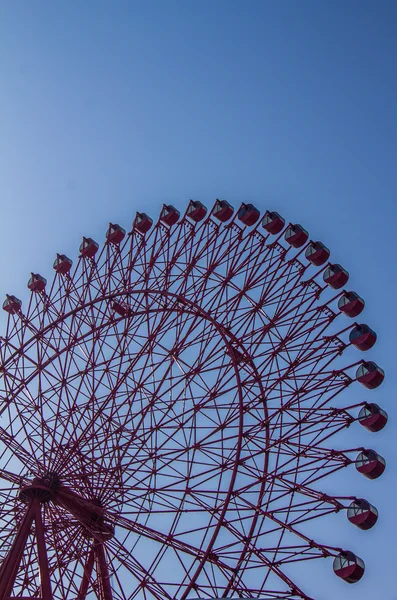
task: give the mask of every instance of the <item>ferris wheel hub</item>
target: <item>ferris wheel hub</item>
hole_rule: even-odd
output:
[[[355,460],[349,455],[358,449],[334,450],[330,438],[355,422],[375,433],[387,423],[387,414],[376,404],[365,402],[346,407],[333,408],[334,398],[355,381],[372,390],[383,382],[384,372],[375,362],[340,356],[373,347],[377,334],[366,324],[339,325],[336,319],[360,315],[366,302],[356,293],[342,289],[350,276],[341,265],[329,263],[330,251],[322,242],[311,241],[302,225],[288,223],[278,213],[267,211],[259,223],[260,211],[244,202],[237,213],[226,200],[217,200],[211,211],[192,199],[183,217],[173,205],[164,205],[157,224],[144,213],[137,213],[130,233],[110,222],[102,250],[94,239],[84,237],[76,267],[65,254],[56,254],[54,283],[33,272],[27,286],[31,294],[27,307],[15,296],[7,295],[2,308],[7,312],[7,331],[1,338],[0,375],[1,413],[8,417],[0,428],[0,442],[19,471],[0,470],[0,474],[10,485],[2,490],[1,510],[5,527],[0,528],[0,600],[39,597],[50,600],[62,591],[62,597],[97,598],[199,598],[308,598],[284,572],[284,564],[334,556],[334,574],[351,584],[362,579],[365,562],[351,551],[324,545],[301,532],[301,523],[347,509],[347,520],[361,530],[371,529],[377,521],[378,510],[364,498],[326,495],[316,482],[350,465],[369,479],[378,479],[387,463],[376,451],[363,446]],[[361,407],[358,417],[350,411]]]
[[[47,472],[41,477],[34,477],[30,485],[22,486],[19,492],[19,499],[23,502],[27,503],[36,498],[42,503],[48,502],[53,496],[54,492],[58,489],[60,481],[59,476],[54,472]]]

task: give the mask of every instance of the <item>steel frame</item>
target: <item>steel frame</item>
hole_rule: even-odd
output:
[[[304,261],[303,249],[293,250],[281,237],[269,237],[260,225],[246,229],[234,219],[224,226],[210,216],[195,225],[186,215],[171,229],[159,221],[145,237],[134,229],[119,246],[108,242],[92,260],[81,256],[71,274],[56,274],[45,292],[31,294],[26,309],[10,315],[0,349],[1,392],[0,475],[6,486],[0,491],[2,531],[0,535],[0,600],[15,597],[36,600],[103,600],[164,599],[239,595],[277,599],[310,598],[287,573],[292,563],[335,555],[342,549],[322,544],[305,533],[305,523],[347,508],[354,496],[334,497],[321,491],[321,480],[350,465],[361,448],[333,449],[333,438],[356,421],[356,408],[363,405],[342,406],[338,395],[352,384],[359,361],[347,338],[351,327],[334,306],[340,295],[322,283],[324,267],[316,268]],[[60,483],[52,488],[46,483],[48,474],[55,474]],[[114,311],[114,303],[126,307],[123,315]]]

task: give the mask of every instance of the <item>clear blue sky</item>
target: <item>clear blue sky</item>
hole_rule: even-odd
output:
[[[372,356],[387,370],[385,386],[372,394],[363,391],[363,399],[380,402],[392,418],[388,429],[375,436],[360,430],[362,445],[371,445],[388,459],[388,470],[378,482],[363,481],[353,470],[347,480],[346,495],[357,493],[372,500],[381,513],[378,525],[369,532],[357,532],[342,518],[337,517],[331,539],[358,552],[366,560],[367,572],[361,583],[350,587],[334,578],[330,561],[313,561],[309,571],[318,600],[354,600],[397,600],[396,435],[396,268],[397,124],[396,115],[397,3],[393,1],[342,0],[240,1],[82,1],[56,2],[5,0],[0,4],[0,189],[1,195],[0,292],[26,297],[26,282],[32,270],[50,278],[56,251],[76,257],[82,234],[103,240],[109,220],[129,227],[136,210],[145,210],[156,217],[164,200],[182,208],[191,197],[210,205],[216,197],[226,198],[237,207],[242,200],[279,211],[288,220],[301,222],[313,236],[331,248],[334,261],[343,263],[351,274],[351,285],[368,303],[362,319],[377,331],[380,339]]]

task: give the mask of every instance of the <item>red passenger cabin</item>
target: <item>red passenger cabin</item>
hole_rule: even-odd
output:
[[[349,273],[339,264],[331,264],[325,269],[323,277],[324,282],[331,287],[335,289],[338,289],[344,286],[347,282],[349,278]]]
[[[308,239],[308,233],[299,223],[294,225],[290,225],[287,229],[284,237],[287,243],[296,248],[300,247],[304,245]]]
[[[364,324],[360,324],[355,326],[351,331],[349,335],[349,342],[353,345],[358,349],[362,351],[366,351],[373,347],[376,342],[377,338],[376,334],[369,326]]]
[[[47,280],[42,276],[38,274],[34,274],[32,273],[27,285],[28,289],[33,292],[37,292],[42,293],[45,289],[47,282]]]
[[[83,240],[80,246],[79,250],[82,257],[92,259],[95,255],[98,250],[99,246],[100,245],[91,238],[87,238],[83,237]]]
[[[133,224],[133,228],[137,231],[142,234],[146,234],[150,229],[152,227],[153,221],[147,214],[137,212]]]
[[[335,574],[348,583],[354,583],[359,581],[363,576],[365,569],[365,565],[362,559],[350,551],[344,551],[334,558],[333,569]]]
[[[225,200],[221,200],[217,199],[212,212],[213,216],[221,222],[225,222],[229,220],[233,215],[234,210],[232,206]]]
[[[355,464],[357,470],[369,479],[376,479],[380,477],[383,473],[386,467],[386,462],[384,458],[371,449],[364,450],[357,456]]]
[[[109,242],[115,245],[119,245],[121,243],[125,236],[126,232],[120,225],[110,223],[107,232],[106,237]]]
[[[305,256],[313,265],[318,266],[322,265],[329,259],[330,253],[329,249],[321,242],[310,242],[305,252]]]
[[[195,222],[198,222],[205,218],[207,212],[207,208],[201,202],[197,201],[190,200],[190,202],[187,211],[187,216]]]
[[[54,270],[58,273],[63,275],[67,274],[70,270],[72,266],[72,260],[65,255],[61,254],[57,254],[57,257],[54,262],[53,265]]]
[[[246,226],[252,226],[258,221],[260,217],[260,213],[258,209],[253,206],[255,205],[242,203],[242,204],[237,214],[237,218]]]
[[[373,432],[377,432],[383,429],[387,423],[388,417],[387,413],[376,404],[374,403],[370,403],[362,407],[359,413],[358,418],[359,423],[370,431]]]
[[[23,302],[16,297],[12,295],[6,295],[6,298],[2,306],[3,310],[10,314],[16,314],[21,311],[20,310]]]
[[[363,530],[367,530],[372,528],[376,523],[378,519],[378,510],[365,499],[355,499],[350,505],[347,511],[347,517],[350,522],[359,528]]]
[[[338,302],[338,306],[339,310],[347,316],[351,317],[355,317],[359,315],[363,311],[365,304],[364,300],[355,292],[344,292],[341,296]]]
[[[371,361],[363,362],[357,370],[356,375],[356,379],[365,387],[369,389],[374,389],[378,387],[383,382],[385,375],[383,370],[375,363]]]
[[[174,207],[171,205],[163,205],[163,208],[160,217],[160,221],[168,227],[170,227],[176,224],[179,218],[180,214],[178,210]]]
[[[281,232],[284,227],[285,223],[285,219],[276,212],[266,211],[266,212],[262,220],[262,225],[265,230],[271,235],[275,235]]]

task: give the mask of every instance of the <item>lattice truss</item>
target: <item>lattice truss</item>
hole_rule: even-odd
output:
[[[92,259],[81,256],[68,274],[57,274],[42,293],[32,293],[28,305],[9,317],[0,348],[1,429],[0,434],[1,497],[0,562],[6,559],[29,504],[18,490],[48,473],[56,474],[61,487],[75,494],[81,507],[95,503],[102,508],[99,529],[78,510],[73,513],[55,497],[40,504],[53,600],[108,598],[110,588],[113,600],[230,597],[309,598],[289,577],[289,563],[335,555],[339,551],[305,535],[305,523],[345,508],[347,499],[322,493],[322,479],[351,464],[360,449],[333,450],[333,437],[357,419],[355,407],[343,407],[338,395],[353,383],[361,357],[350,345],[347,334],[352,325],[335,305],[341,292],[327,287],[321,278],[325,267],[316,268],[280,236],[269,236],[260,225],[248,229],[234,219],[225,225],[210,216],[196,224],[185,216],[171,228],[159,220],[145,236],[133,229],[119,245],[106,242]],[[12,596],[41,598],[36,522],[33,518],[18,568]],[[104,562],[108,571],[104,588]],[[105,523],[111,532],[105,540]]]

